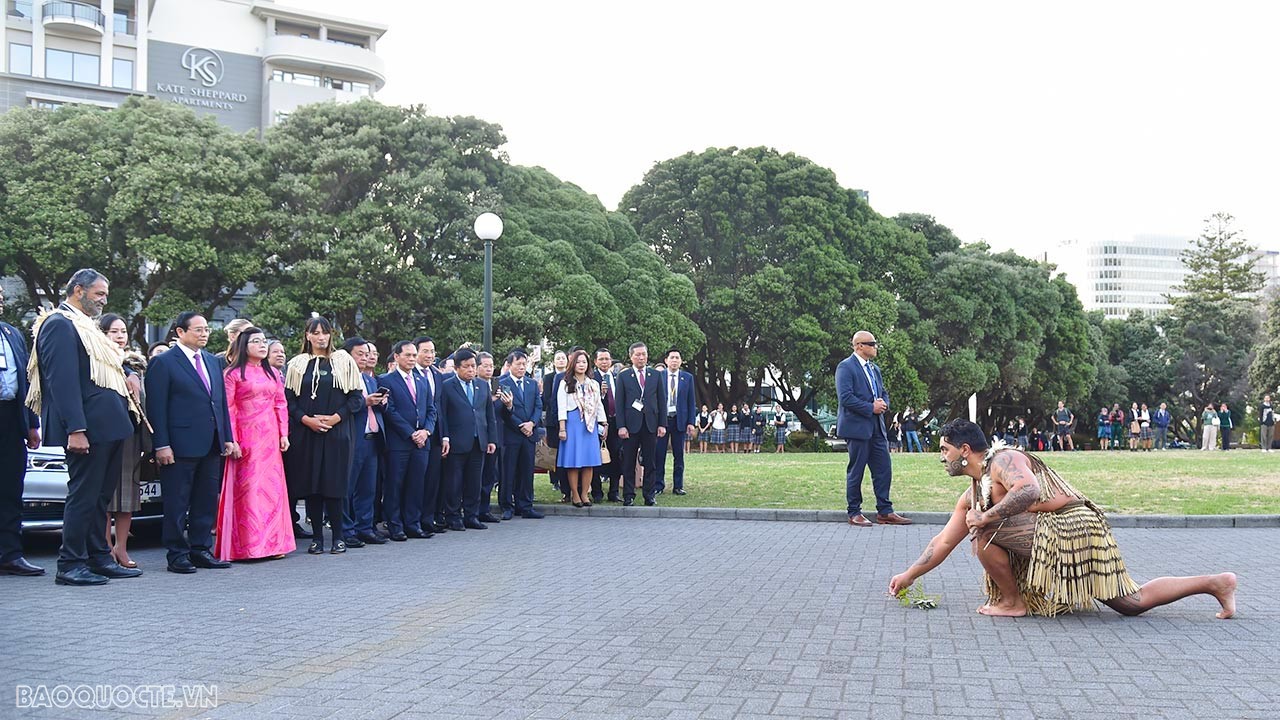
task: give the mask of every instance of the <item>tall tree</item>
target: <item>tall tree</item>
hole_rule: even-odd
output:
[[[130,333],[141,342],[146,321],[165,323],[181,310],[198,309],[208,314],[231,299],[247,283],[259,260],[258,246],[266,204],[259,147],[255,138],[238,135],[180,105],[135,97],[111,112],[85,106],[69,106],[53,111],[18,109],[0,116],[0,267],[21,277],[30,299],[56,300],[62,283],[77,268],[92,266],[107,274],[112,284],[110,308],[133,317]]]
[[[1190,295],[1197,295],[1207,301],[1214,302],[1256,293],[1261,289],[1265,280],[1264,274],[1254,270],[1257,260],[1255,256],[1256,247],[1247,242],[1239,230],[1232,228],[1234,216],[1220,211],[1207,219],[1202,233],[1192,246],[1182,252],[1181,258],[1190,273],[1178,289]]]
[[[884,353],[885,373],[900,406],[923,399],[924,391],[907,359],[909,343],[896,331],[897,296],[925,280],[926,238],[876,214],[855,193],[840,186],[832,172],[798,156],[764,148],[715,148],[657,163],[621,202],[638,234],[675,271],[691,278],[699,304],[693,318],[706,335],[706,346],[690,363],[701,396],[710,403],[750,401],[753,389],[768,376],[784,394],[784,407],[796,413],[811,429],[820,429],[804,407],[820,392],[830,397],[834,366],[850,352],[849,339],[857,329],[869,329],[901,353]]]

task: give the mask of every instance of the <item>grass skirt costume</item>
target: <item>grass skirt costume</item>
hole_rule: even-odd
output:
[[[1013,573],[1030,614],[1050,616],[1095,607],[1095,602],[1111,600],[1138,592],[1139,586],[1129,575],[1104,513],[1093,503],[1034,455],[1024,453],[1041,487],[1040,502],[1045,502],[1061,494],[1075,499],[1055,512],[1038,512],[1030,557],[1022,557],[1009,552]],[[991,476],[983,474],[981,489],[983,510],[991,508]],[[984,575],[985,590],[992,604],[1000,600],[1000,591],[989,575]],[[985,468],[997,451],[1015,451],[998,443],[986,453]]]

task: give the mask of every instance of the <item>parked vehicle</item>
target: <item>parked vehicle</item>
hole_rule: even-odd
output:
[[[29,452],[23,494],[22,525],[23,531],[34,531],[61,530],[67,492],[68,477],[66,460],[63,449],[58,447],[42,447]],[[134,522],[160,520],[163,516],[160,482],[149,482],[142,486],[142,510],[134,515]]]

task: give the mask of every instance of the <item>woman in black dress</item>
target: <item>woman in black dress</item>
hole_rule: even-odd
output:
[[[343,350],[333,350],[332,325],[323,317],[313,317],[306,322],[302,354],[289,361],[285,374],[285,391],[290,419],[289,450],[284,457],[289,496],[305,498],[307,512],[312,529],[312,544],[307,552],[318,555],[324,551],[323,530],[326,513],[332,530],[331,554],[345,553],[342,508],[353,458],[355,423],[346,422],[363,407],[363,383],[355,360]]]

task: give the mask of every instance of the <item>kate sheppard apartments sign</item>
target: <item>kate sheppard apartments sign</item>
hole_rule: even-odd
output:
[[[198,113],[213,115],[221,123],[239,132],[260,128],[262,115],[262,61],[260,57],[225,52],[207,48],[154,41],[149,44],[148,62],[151,87],[149,91],[158,98],[189,106]]]

